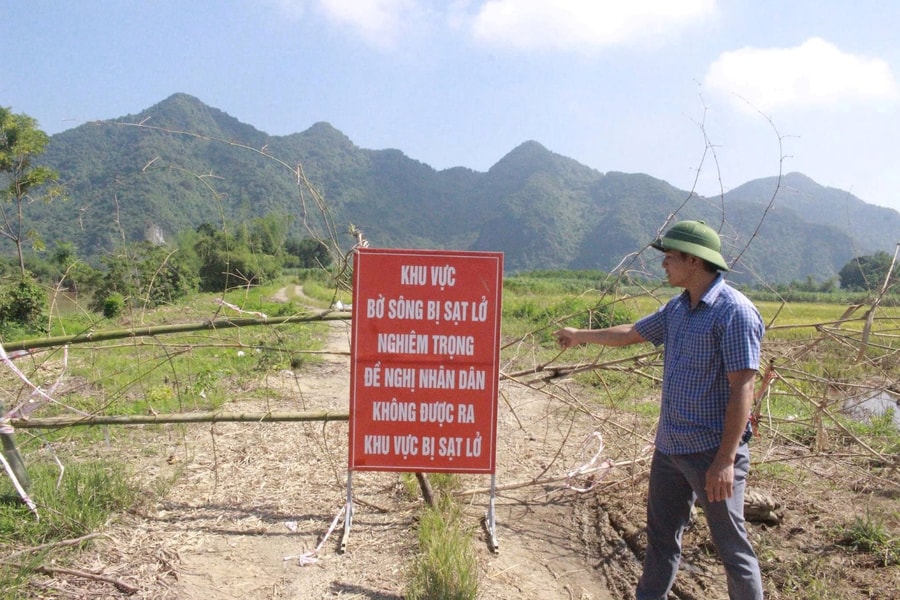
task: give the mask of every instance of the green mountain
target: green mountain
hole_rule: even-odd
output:
[[[507,270],[558,268],[611,270],[623,261],[632,269],[658,271],[659,255],[654,251],[640,253],[673,212],[680,218],[702,218],[722,231],[726,259],[740,256],[733,280],[779,282],[833,277],[852,257],[881,250],[892,252],[900,234],[900,212],[869,205],[846,192],[822,187],[801,174],[787,174],[779,187],[775,178],[752,181],[717,198],[701,198],[644,174],[602,173],[529,141],[519,145],[485,173],[459,167],[438,171],[395,150],[364,150],[328,123],[317,123],[301,133],[273,137],[185,94],[176,94],[140,114],[84,125],[53,136],[43,161],[58,171],[71,199],[49,205],[31,204],[27,217],[45,241],[73,241],[82,257],[95,258],[131,240],[165,241],[202,223],[234,227],[267,213],[293,219],[293,236],[305,238],[304,222],[321,233],[325,220],[308,189],[298,185],[298,166],[327,204],[328,216],[342,233],[351,223],[363,231],[372,246],[503,251]],[[353,240],[348,234],[339,241],[349,246]]]

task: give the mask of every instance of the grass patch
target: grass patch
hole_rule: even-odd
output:
[[[827,562],[818,557],[801,556],[790,562],[788,568],[780,570],[775,576],[778,581],[778,589],[783,593],[785,597],[794,600],[845,600],[844,591],[832,591],[832,587],[829,583],[831,577],[840,577]],[[769,574],[763,574],[765,578]]]
[[[864,517],[856,517],[852,523],[839,528],[837,532],[838,544],[848,547],[856,551],[868,553],[874,557],[879,567],[886,567],[900,564],[900,538],[893,537],[882,520],[872,518],[869,514]]]
[[[346,305],[352,304],[352,291],[348,289],[340,289],[336,288],[335,281],[326,273],[318,269],[314,270],[305,270],[298,275],[298,280],[303,287],[303,293],[308,299],[312,299],[319,303],[321,308],[326,308],[339,301]]]
[[[784,462],[754,462],[752,466],[752,477],[761,481],[783,481],[800,482],[802,477],[805,477],[805,473],[799,470],[792,465]]]
[[[26,507],[20,503],[11,482],[6,478],[0,481],[0,495],[5,501],[0,504],[0,544],[12,543],[34,545],[83,536],[100,528],[117,512],[133,505],[139,496],[137,490],[129,482],[129,474],[121,464],[103,461],[69,464],[61,478],[55,465],[29,464],[29,474],[32,481],[30,496],[37,505],[40,519],[36,519]]]
[[[93,414],[124,415],[200,412],[219,409],[231,400],[234,388],[254,388],[248,383],[257,380],[261,373],[293,369],[306,360],[315,361],[318,357],[306,355],[309,351],[319,349],[327,335],[327,324],[313,322],[230,328],[203,329],[107,341],[72,344],[68,349],[65,369],[68,380],[75,383],[67,392],[65,404],[42,406],[39,416],[54,416],[74,409]],[[219,320],[263,314],[279,316],[290,307],[293,314],[300,311],[274,300],[283,282],[269,286],[241,288],[225,293],[226,306],[219,304],[220,294],[198,294],[182,304],[160,307],[149,312],[133,312],[114,320],[97,319],[95,331],[128,330],[132,327],[144,328],[195,322],[200,326],[210,321],[210,314]],[[63,354],[61,350],[43,350],[20,362],[20,366],[39,384],[48,385],[62,368]],[[70,310],[65,315],[55,319],[61,329],[73,334],[72,314],[81,319],[84,315]]]
[[[79,538],[102,529],[115,515],[135,504],[140,497],[137,489],[129,483],[129,475],[120,463],[93,461],[68,465],[61,479],[55,465],[29,465],[29,474],[32,481],[30,496],[36,504],[40,519],[36,518],[20,500],[8,478],[0,479],[0,550],[5,554],[11,551]],[[46,550],[38,553],[26,553],[14,563],[0,565],[0,589],[4,598],[31,598],[27,583],[32,572],[44,561],[51,551]],[[57,565],[66,563],[65,553],[76,552],[78,547],[74,546],[63,550],[53,550],[53,560]]]
[[[465,525],[462,508],[449,496],[441,496],[434,506],[428,507],[420,514],[418,529],[419,548],[413,562],[405,597],[409,600],[472,600],[477,597],[479,584],[476,558],[472,543],[473,529]]]
[[[900,431],[894,418],[894,411],[898,409],[889,408],[880,414],[873,414],[862,420],[856,419],[846,419],[846,427],[858,437],[865,439],[870,446],[887,456],[900,454]]]
[[[452,473],[427,473],[426,476],[433,490],[438,491],[443,494],[451,494],[460,489],[461,485],[460,477]],[[404,495],[408,498],[412,500],[418,499],[422,496],[422,492],[420,484],[414,473],[410,472],[401,473],[401,483]]]

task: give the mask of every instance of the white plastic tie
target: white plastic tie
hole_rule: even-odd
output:
[[[6,364],[8,368],[32,390],[28,398],[23,402],[0,416],[0,433],[13,433],[9,420],[17,417],[25,420],[38,408],[47,402],[62,406],[82,416],[90,416],[89,413],[67,406],[54,399],[53,395],[67,373],[68,367],[68,346],[63,346],[63,357],[62,368],[57,378],[47,391],[31,382],[21,370],[13,364],[11,359],[24,355],[18,352],[7,354],[0,344],[0,361]],[[43,401],[34,399],[35,395]],[[32,352],[26,351],[27,355]]]
[[[237,312],[240,314],[251,315],[264,320],[268,319],[267,315],[264,313],[256,311],[246,311],[235,305],[224,300],[225,299],[218,298],[214,300],[218,304],[224,306]]]
[[[581,446],[582,464],[567,473],[565,487],[571,490],[581,493],[585,493],[591,491],[604,478],[606,474],[613,466],[612,462],[608,459],[601,462],[602,454],[605,446],[602,436],[599,432],[595,431],[586,437]],[[584,476],[594,475],[589,486],[586,487],[575,485],[574,480]],[[590,445],[596,440],[597,448],[593,455],[590,459],[585,460],[585,455]]]
[[[24,489],[16,476],[14,471],[2,452],[0,452],[0,461],[11,480],[16,490],[23,501],[35,516],[37,520],[41,519],[37,510],[37,506]]]
[[[299,556],[287,556],[282,559],[286,561],[289,560],[297,559],[299,566],[307,566],[315,563],[318,559],[318,554],[321,550],[329,537],[332,534],[345,510],[347,506],[343,506],[335,517],[326,533],[314,550],[305,553]]]

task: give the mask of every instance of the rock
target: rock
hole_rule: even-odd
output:
[[[746,490],[744,500],[744,516],[747,521],[763,523],[770,525],[776,525],[781,523],[783,517],[777,511],[782,505],[768,493],[756,490]]]

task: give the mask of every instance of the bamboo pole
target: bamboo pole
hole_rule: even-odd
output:
[[[24,429],[56,429],[74,426],[125,425],[138,425],[184,423],[251,422],[277,422],[348,421],[349,411],[323,411],[297,412],[231,413],[214,412],[135,415],[104,415],[88,416],[70,415],[40,418],[20,419],[12,419],[8,422],[15,428]]]
[[[283,317],[257,318],[233,318],[193,323],[138,327],[100,331],[91,331],[71,336],[60,336],[22,340],[4,343],[3,348],[8,352],[19,350],[26,350],[128,338],[147,337],[166,334],[255,326],[339,320],[348,320],[352,318],[350,313],[324,310]]]
[[[12,434],[0,433],[0,443],[2,443],[2,454],[5,458],[12,473],[23,489],[26,493],[30,488],[31,482],[29,477],[23,460],[17,448]]]
[[[26,492],[30,489],[31,482],[24,463],[16,446],[12,429],[6,427],[4,422],[0,419],[0,453],[5,458],[3,466],[9,468],[9,474],[23,491]],[[0,417],[6,413],[4,405],[0,403]]]

